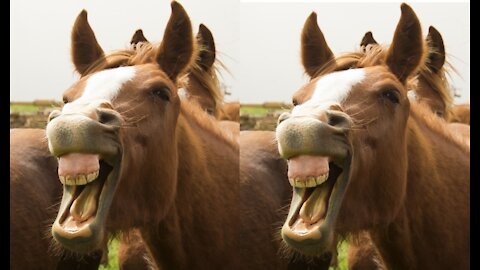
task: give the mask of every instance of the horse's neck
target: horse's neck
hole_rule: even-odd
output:
[[[206,189],[203,187],[213,188],[219,186],[223,188],[238,183],[239,146],[238,143],[230,130],[220,130],[226,127],[219,122],[212,119],[202,111],[197,110],[181,113],[177,127],[177,146],[179,159],[178,170],[179,187],[185,186]],[[200,117],[191,114],[198,113],[204,115]],[[226,183],[224,185],[218,182]]]
[[[406,192],[403,205],[394,221],[381,231],[377,231],[374,235],[380,243],[380,248],[388,265],[394,269],[419,268],[437,266],[448,267],[448,265],[441,265],[449,262],[449,257],[456,257],[451,253],[455,250],[463,250],[468,254],[468,241],[469,229],[456,234],[452,239],[452,235],[469,225],[469,153],[464,148],[437,129],[426,123],[423,117],[413,112],[408,120],[407,131],[408,169]]]
[[[182,244],[182,235],[177,232],[180,222],[179,217],[174,208],[166,217],[167,222],[160,223],[158,227],[153,227],[143,228],[141,231],[142,237],[148,249],[150,258],[148,259],[153,259],[156,269],[187,269],[187,257],[188,255],[183,248]]]
[[[167,218],[156,228],[157,232],[149,234],[157,239],[156,249],[152,253],[161,263],[162,269],[201,269],[204,267],[219,268],[233,258],[228,254],[235,250],[234,232],[239,215],[236,209],[238,186],[238,148],[227,140],[222,140],[216,132],[210,130],[210,126],[203,123],[199,123],[197,118],[187,114],[181,114],[177,122],[178,166],[176,196],[174,204]],[[168,257],[181,258],[177,260],[168,259]]]

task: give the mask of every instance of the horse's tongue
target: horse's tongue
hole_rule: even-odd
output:
[[[100,167],[99,162],[99,155],[97,154],[72,153],[61,156],[58,161],[58,176],[73,176],[81,174],[86,174],[98,171]]]
[[[308,198],[303,204],[299,212],[300,219],[307,224],[311,224],[315,223],[325,216],[327,208],[329,191],[330,187],[326,183],[316,187],[312,193]]]
[[[101,180],[97,180],[85,185],[85,186],[78,197],[75,199],[70,208],[70,214],[73,218],[74,221],[78,222],[82,222],[95,215],[97,208],[99,194],[103,185]]]
[[[288,177],[291,178],[301,177],[302,178],[310,176],[319,176],[328,173],[329,169],[328,161],[328,157],[318,156],[301,155],[290,159],[288,163]]]

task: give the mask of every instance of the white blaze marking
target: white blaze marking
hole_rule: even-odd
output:
[[[65,104],[63,111],[72,105],[77,104],[87,104],[93,101],[98,100],[105,100],[111,102],[115,97],[118,93],[124,83],[133,78],[135,74],[135,68],[130,66],[131,67],[120,67],[99,72],[93,75],[87,80],[85,88],[83,93],[81,97],[70,103]]]
[[[415,91],[413,90],[408,90],[407,95],[408,99],[409,97],[410,99],[416,101],[414,100],[418,100],[418,98]]]
[[[181,98],[188,99],[190,98],[190,94],[186,91],[186,89],[182,87],[183,88],[179,88],[178,90],[178,94]]]
[[[309,100],[302,104],[293,108],[292,112],[292,116],[297,115],[302,115],[318,109],[325,110],[334,104],[339,104],[348,94],[354,85],[362,81],[365,77],[365,70],[361,68],[359,69],[351,69],[332,73],[323,77],[317,81],[314,92]]]

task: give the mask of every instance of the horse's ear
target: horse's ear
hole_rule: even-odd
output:
[[[199,30],[197,36],[197,41],[201,48],[199,48],[198,62],[201,67],[206,71],[210,69],[214,65],[216,55],[216,51],[214,39],[212,34],[210,30],[204,25],[200,23]]]
[[[443,66],[445,62],[445,49],[443,39],[441,35],[436,28],[430,25],[428,34],[426,40],[429,47],[428,59],[427,63],[430,69],[434,72],[438,72]]]
[[[361,41],[360,46],[362,47],[366,47],[367,45],[371,45],[378,44],[378,43],[373,37],[373,35],[371,31],[367,31]]]
[[[159,65],[170,78],[175,81],[179,74],[185,71],[192,62],[193,59],[195,46],[191,22],[188,15],[182,6],[176,1],[171,2],[172,13],[167,24],[161,44],[158,49],[156,55],[156,60]]]
[[[94,33],[88,22],[86,10],[82,10],[80,14],[78,15],[73,27],[71,35],[71,39],[72,45],[71,49],[72,61],[77,71],[83,76],[86,72],[89,66],[96,61],[100,59],[104,58],[104,52],[98,43]]]
[[[416,15],[410,6],[402,2],[401,7],[401,17],[396,29],[391,45],[387,53],[386,62],[392,73],[396,75],[399,80],[404,84],[409,76],[414,73],[414,72],[424,60],[424,52],[425,52],[420,23]]]
[[[145,37],[142,30],[140,29],[138,29],[134,34],[131,39],[130,43],[131,45],[135,45],[141,42],[148,42],[148,41]]]
[[[319,27],[317,23],[317,14],[314,12],[312,12],[305,22],[302,32],[301,37],[301,51],[302,63],[307,74],[311,77],[315,76],[319,69],[323,67],[327,63],[333,63],[334,56],[332,52],[326,42],[324,36]]]

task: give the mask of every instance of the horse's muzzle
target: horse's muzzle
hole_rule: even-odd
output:
[[[278,143],[279,152],[283,158],[288,159],[300,155],[311,155],[328,156],[335,160],[341,160],[346,157],[350,148],[349,137],[352,120],[345,114],[339,113],[325,121],[320,120],[311,116],[299,116],[291,117],[287,115],[280,116],[280,120],[276,130],[276,136]]]
[[[81,113],[66,113],[52,112],[49,118],[49,122],[46,129],[49,148],[52,154],[58,157],[67,153],[97,153],[104,157],[114,156],[118,150],[118,132],[120,128],[121,118],[119,114],[112,110],[98,109],[94,117]]]

